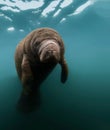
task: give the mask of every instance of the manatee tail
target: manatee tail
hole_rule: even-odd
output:
[[[31,112],[35,110],[40,107],[40,92],[38,88],[37,90],[32,92],[31,94],[27,95],[26,95],[22,92],[17,104],[17,108],[20,112],[27,113]]]

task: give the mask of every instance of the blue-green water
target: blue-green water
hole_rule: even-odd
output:
[[[20,0],[21,4],[20,5],[19,0],[13,1],[4,0],[0,0],[0,75],[0,130],[110,130],[110,1],[108,0],[58,0],[52,1],[46,0],[41,0],[37,1],[31,0],[24,1]],[[16,105],[20,95],[22,88],[21,84],[17,76],[14,63],[14,54],[16,46],[20,40],[26,36],[30,32],[34,29],[41,27],[51,27],[55,29],[59,32],[63,39],[65,44],[66,51],[65,56],[68,64],[69,70],[69,75],[68,80],[64,85],[60,81],[60,66],[58,65],[41,86],[40,89],[40,106],[34,111],[30,113],[21,113],[16,109]],[[60,9],[59,13],[56,16],[55,13]],[[48,7],[52,7],[54,2],[53,10]],[[65,1],[66,4],[61,4]],[[46,11],[47,7],[48,8],[47,14]]]

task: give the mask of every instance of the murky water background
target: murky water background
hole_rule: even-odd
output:
[[[70,0],[66,1],[70,4],[63,6],[60,5],[65,1],[62,0],[56,0],[51,2],[47,0],[43,1],[44,0],[37,1],[37,4],[32,4],[34,0],[28,1],[21,1],[21,6],[17,0],[16,2],[5,0],[1,0],[0,3],[0,71],[0,130],[36,130],[34,129],[43,130],[110,130],[110,0]],[[67,82],[63,85],[60,81],[60,66],[58,65],[45,81],[40,88],[40,104],[39,108],[32,112],[27,114],[19,112],[16,108],[16,105],[20,95],[22,88],[21,84],[17,76],[14,63],[14,56],[15,48],[19,41],[35,28],[44,27],[46,26],[51,27],[55,29],[59,32],[63,39],[65,43],[66,52],[65,55],[69,68],[69,77]],[[54,4],[53,10],[49,7],[46,14],[46,10],[48,6],[53,7],[52,2],[58,2]],[[35,5],[40,7],[34,8]],[[60,9],[59,14],[57,11]]]

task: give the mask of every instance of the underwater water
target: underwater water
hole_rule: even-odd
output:
[[[16,0],[16,2],[12,0],[0,0],[0,75],[0,130],[110,130],[110,1],[108,0],[55,0],[51,1],[47,0]],[[14,56],[16,45],[30,32],[34,29],[41,27],[50,27],[56,29],[62,37],[64,41],[65,45],[65,54],[66,60],[68,64],[69,70],[69,76],[67,81],[64,85],[60,81],[60,77],[61,69],[58,64],[54,70],[43,83],[40,87],[40,103],[37,109],[28,113],[20,112],[17,108],[17,103],[20,96],[22,90],[22,86],[20,81],[17,75],[14,62]]]

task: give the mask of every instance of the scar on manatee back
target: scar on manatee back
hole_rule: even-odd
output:
[[[51,28],[40,28],[35,30],[30,33],[17,45],[15,53],[15,64],[17,72],[23,86],[23,93],[26,94],[30,94],[33,90],[38,88],[38,87],[48,76],[52,71],[57,64],[60,64],[61,68],[61,82],[64,83],[66,82],[68,75],[68,67],[64,56],[65,50],[64,43],[61,37],[56,30],[55,30]]]

